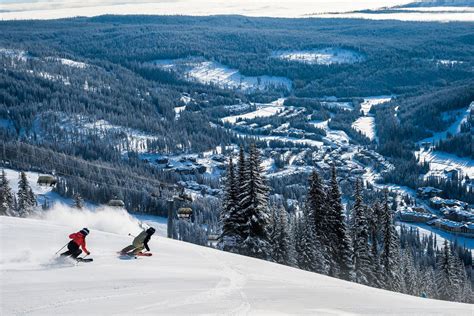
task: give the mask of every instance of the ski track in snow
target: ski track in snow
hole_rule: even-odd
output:
[[[64,243],[74,226],[66,226],[42,220],[24,219],[0,216],[0,238],[1,242],[0,261],[0,296],[2,300],[0,315],[67,315],[87,313],[93,315],[111,314],[116,315],[174,315],[178,314],[235,315],[261,314],[354,315],[368,314],[377,315],[472,315],[472,305],[454,303],[420,298],[372,288],[284,266],[160,237],[153,237],[149,244],[155,256],[130,260],[120,260],[115,252],[130,243],[131,238],[121,234],[92,230],[87,240],[93,263],[63,264],[55,263],[53,254]]]

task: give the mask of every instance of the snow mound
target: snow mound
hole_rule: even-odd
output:
[[[472,305],[425,299],[368,287],[276,264],[236,255],[169,239],[153,237],[149,243],[154,256],[122,261],[115,252],[128,244],[132,239],[125,235],[113,234],[92,230],[87,239],[87,245],[94,259],[92,263],[76,263],[69,261],[57,261],[53,255],[68,239],[71,228],[44,220],[12,218],[0,216],[0,279],[1,315],[27,314],[36,315],[69,315],[81,313],[85,309],[92,315],[114,314],[121,315],[233,314],[266,314],[271,315],[284,314],[339,315],[349,314],[396,315],[472,315]]]

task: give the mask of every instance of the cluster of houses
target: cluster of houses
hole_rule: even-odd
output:
[[[156,156],[151,158],[145,156],[141,159],[146,162],[156,166],[156,167],[165,171],[172,171],[182,175],[190,175],[203,174],[210,171],[208,167],[215,168],[219,170],[226,170],[226,157],[220,154],[214,154],[209,157],[210,164],[207,167],[204,163],[199,163],[196,155],[183,156],[170,158],[166,156]]]
[[[444,199],[438,196],[442,191],[436,188],[430,187],[422,187],[417,190],[418,197],[429,201],[429,206],[439,214],[436,215],[423,207],[415,207],[405,206],[399,209],[398,215],[398,219],[405,222],[409,222],[424,223],[445,231],[470,237],[474,237],[474,209],[472,208],[465,202],[453,199]]]

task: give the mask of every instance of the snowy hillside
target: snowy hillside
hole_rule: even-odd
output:
[[[292,314],[345,315],[364,314],[381,315],[385,314],[402,315],[472,315],[473,310],[471,305],[424,299],[367,287],[279,265],[159,237],[152,238],[150,244],[154,257],[126,260],[120,260],[115,252],[128,244],[131,240],[123,231],[124,226],[133,230],[133,224],[124,218],[109,225],[107,233],[93,229],[88,239],[88,246],[95,261],[91,263],[57,263],[53,256],[54,252],[67,241],[67,234],[82,227],[72,223],[69,227],[41,220],[0,217],[0,235],[1,241],[0,262],[1,288],[1,315],[29,314],[36,315],[99,314],[148,315],[195,314]],[[109,231],[117,228],[122,229],[113,233]],[[134,233],[140,229],[136,225]]]

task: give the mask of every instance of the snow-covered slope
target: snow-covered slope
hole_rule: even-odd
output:
[[[42,220],[0,217],[0,238],[1,242],[0,261],[0,291],[1,305],[0,315],[28,314],[53,315],[84,314],[93,315],[117,314],[128,315],[146,314],[150,315],[199,314],[268,314],[354,315],[361,314],[384,315],[472,315],[473,309],[471,305],[452,303],[414,297],[371,288],[255,259],[239,256],[160,237],[152,239],[150,244],[154,253],[154,257],[125,260],[119,259],[115,252],[129,243],[131,238],[121,234],[92,230],[88,240],[88,246],[94,258],[94,263],[56,263],[53,256],[54,252],[66,242],[68,233],[82,227],[66,226]]]

